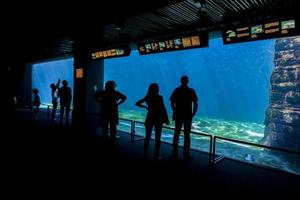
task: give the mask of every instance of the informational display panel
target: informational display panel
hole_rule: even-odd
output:
[[[129,56],[131,51],[130,47],[128,46],[122,46],[115,48],[111,48],[105,49],[98,51],[92,53],[91,55],[92,59],[100,59],[111,58],[125,56]]]
[[[208,45],[208,33],[204,32],[206,33],[201,33],[186,35],[177,36],[159,39],[148,42],[140,43],[136,44],[140,55],[148,54],[165,52],[170,51],[187,49],[194,48],[207,47]]]
[[[242,42],[258,40],[262,39],[266,39],[282,37],[297,35],[299,35],[299,26],[296,19],[286,19],[284,20],[275,20],[266,22],[259,24],[249,25],[241,26],[243,25],[230,27],[223,30],[223,40],[224,44],[228,44]]]

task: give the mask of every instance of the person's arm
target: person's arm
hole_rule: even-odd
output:
[[[193,107],[193,111],[192,116],[196,116],[195,115],[198,109],[198,98],[196,94],[195,90],[193,90],[193,105],[194,103]]]
[[[198,109],[198,101],[194,101],[193,103],[194,103],[192,116],[196,116],[195,115]]]
[[[58,79],[58,81],[55,87],[57,90],[59,88],[60,82],[62,80]]]
[[[163,123],[166,123],[164,124],[169,125],[170,122],[169,121],[168,115],[164,102],[162,95],[161,97],[161,101],[162,111],[162,115]]]
[[[61,99],[62,93],[62,87],[58,88],[58,95]]]
[[[172,118],[174,120],[176,120],[177,116],[176,110],[175,97],[176,91],[175,93],[176,89],[175,89],[172,94],[170,98],[172,111],[173,111]]]
[[[143,99],[138,100],[135,105],[142,108],[148,109],[148,107],[142,104],[146,101],[145,98],[141,98]]]
[[[174,99],[175,99],[175,89],[170,97],[171,105],[172,111],[175,111],[175,107],[176,107]]]
[[[175,106],[176,108],[175,103],[175,102],[171,100],[171,107],[174,112],[175,110]]]
[[[39,107],[41,103],[40,97],[41,96],[37,95],[37,106]]]
[[[126,101],[127,97],[121,93],[119,91],[119,98],[117,99],[121,100],[117,102],[117,104],[118,106]]]

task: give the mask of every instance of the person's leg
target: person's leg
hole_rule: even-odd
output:
[[[55,116],[57,108],[57,103],[53,102],[52,115],[51,116],[53,122],[55,120]]]
[[[33,112],[35,121],[38,117],[39,109],[39,106],[35,106]]]
[[[109,138],[108,137],[108,120],[103,120],[102,127],[102,134],[105,139]]]
[[[36,115],[38,115],[39,111],[39,109],[40,105],[38,105],[36,109]]]
[[[175,120],[175,127],[173,141],[173,148],[176,149],[178,148],[178,143],[181,130],[182,126],[182,122],[183,124],[182,120]]]
[[[178,160],[178,149],[173,149],[172,152],[172,159],[177,160]]]
[[[32,109],[33,114],[33,118],[36,119],[37,117],[37,111],[38,107],[37,106],[33,106]]]
[[[185,156],[189,156],[190,154],[189,155],[190,145],[190,138],[191,126],[191,122],[193,121],[189,120],[185,120],[184,123],[184,154]]]
[[[70,109],[70,105],[67,105],[66,108],[66,123],[68,126],[69,122],[69,117]]]
[[[110,133],[112,141],[113,140],[117,139],[116,138],[117,124],[115,122],[111,122],[109,123],[110,129]]]
[[[147,158],[148,158],[149,142],[150,144],[151,135],[153,127],[153,125],[150,121],[146,120],[145,124],[145,128],[146,132],[144,146],[144,157]]]
[[[161,123],[157,123],[156,125],[155,123],[155,145],[154,158],[159,158],[160,149],[161,137],[162,129],[162,125]]]
[[[60,107],[60,121],[62,125],[63,123],[64,109],[64,105],[61,104]]]

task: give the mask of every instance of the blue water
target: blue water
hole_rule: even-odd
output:
[[[128,99],[120,108],[120,117],[140,121],[145,119],[146,111],[135,106],[135,102],[146,94],[149,84],[156,81],[160,86],[160,92],[164,98],[167,109],[170,117],[171,113],[169,98],[174,88],[178,86],[181,75],[188,75],[190,79],[190,87],[195,89],[199,99],[199,110],[193,120],[192,129],[214,135],[255,143],[260,143],[264,135],[264,124],[265,112],[269,103],[270,76],[274,67],[274,53],[275,39],[229,45],[223,45],[222,38],[210,39],[208,48],[186,50],[140,56],[137,51],[132,51],[130,57],[126,57],[104,60],[105,81],[114,79],[118,85],[117,89],[127,95]],[[242,144],[218,141],[216,145],[217,154],[243,161],[281,169],[295,173],[300,174],[299,158],[292,159],[290,155]],[[209,152],[209,139],[192,134],[192,140],[191,148]],[[173,132],[165,128],[161,140],[172,143]],[[122,121],[117,129],[130,132],[130,123]],[[136,127],[136,134],[143,136],[145,132],[143,125],[139,123]],[[170,127],[175,126],[172,121]],[[183,144],[183,137],[179,142]]]
[[[38,88],[40,97],[43,104],[52,104],[52,101],[50,85],[51,83],[55,83],[56,85],[58,78],[60,78],[62,82],[63,80],[67,80],[69,84],[69,86],[72,90],[73,92],[74,78],[74,68],[73,64],[74,60],[73,58],[69,58],[67,59],[59,60],[34,64],[32,67],[32,88]],[[62,84],[59,85],[62,86]]]
[[[182,75],[188,75],[190,79],[190,87],[195,89],[199,99],[199,109],[193,120],[192,129],[214,135],[255,143],[259,143],[264,135],[264,119],[269,100],[270,77],[274,66],[274,49],[275,39],[229,45],[224,46],[221,38],[210,40],[208,48],[186,50],[140,56],[136,50],[131,51],[131,56],[104,60],[104,81],[113,80],[117,81],[117,89],[125,94],[128,98],[126,102],[120,106],[120,117],[140,121],[145,119],[146,111],[135,106],[135,102],[146,94],[149,84],[156,81],[160,86],[160,92],[163,96],[170,117],[171,111],[169,98],[174,88],[179,87],[179,80]],[[277,152],[271,152],[265,149],[244,145],[218,141],[216,153],[236,159],[281,169],[295,173],[300,174],[299,158],[291,159],[291,155],[287,155]],[[32,87],[39,89],[42,103],[51,105],[51,91],[49,85],[56,82],[58,78],[62,80],[66,79],[73,91],[74,71],[72,58],[61,60],[34,64],[32,70]],[[209,143],[208,138],[192,135],[192,148],[208,152]],[[162,141],[172,142],[173,132],[169,130],[163,130]],[[121,121],[118,130],[130,132],[130,123]],[[145,132],[143,125],[139,124],[136,128],[136,133],[143,136]],[[175,126],[172,120],[170,126]],[[181,137],[180,141],[181,145],[183,141]]]
[[[128,100],[122,107],[128,109],[138,109],[133,105],[137,100],[145,95],[149,85],[152,82],[157,82],[160,86],[160,91],[164,98],[167,107],[170,114],[170,108],[169,97],[174,88],[179,85],[179,80],[182,75],[188,75],[190,79],[190,86],[195,89],[199,99],[199,110],[196,116],[238,121],[263,123],[264,119],[264,114],[268,104],[269,98],[270,77],[274,64],[273,60],[274,56],[274,48],[275,40],[267,40],[230,45],[224,46],[221,38],[210,40],[209,48],[204,48],[140,56],[137,51],[132,51],[131,56],[127,57],[105,60],[105,80],[111,79],[116,81],[118,85],[117,89],[128,95]]]

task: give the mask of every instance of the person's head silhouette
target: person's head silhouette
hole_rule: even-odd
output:
[[[65,80],[63,80],[62,83],[63,86],[66,87],[68,86],[68,82]]]
[[[150,85],[146,96],[149,97],[150,96],[154,96],[159,94],[159,85],[156,83],[151,83]]]
[[[188,77],[185,75],[181,77],[181,81],[180,79],[182,85],[187,86],[189,81]]]
[[[110,91],[114,91],[116,87],[117,86],[115,81],[107,81],[105,85],[105,90]]]
[[[38,89],[34,88],[36,89],[34,89],[31,91],[35,94],[38,94],[39,93]]]
[[[50,83],[50,88],[53,90],[57,89],[56,88],[55,84],[53,82],[51,85]]]

